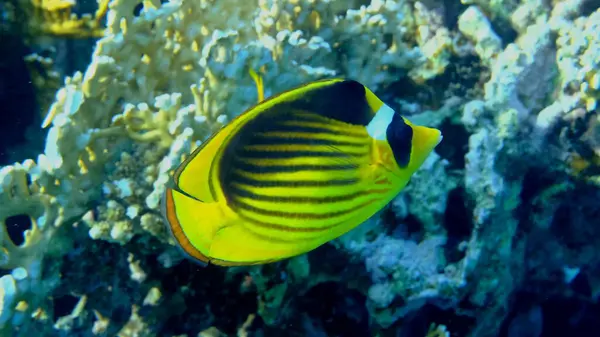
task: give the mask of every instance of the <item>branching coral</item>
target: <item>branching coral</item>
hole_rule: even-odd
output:
[[[600,27],[600,9],[586,17],[582,17],[575,20],[572,25],[566,26],[560,30],[557,42],[558,51],[557,56],[557,62],[559,67],[562,93],[561,101],[564,110],[568,111],[576,107],[584,107],[589,111],[594,110],[600,97],[600,56],[600,40],[596,37]]]
[[[0,169],[0,269],[11,270],[10,274],[2,276],[1,283],[0,333],[8,333],[12,326],[17,327],[26,323],[28,317],[43,304],[44,298],[34,295],[52,289],[52,283],[58,281],[49,275],[42,275],[43,261],[61,249],[61,241],[53,237],[68,215],[60,205],[56,197],[48,194],[47,187],[44,182],[45,174],[33,161],[27,161],[22,165],[8,166]],[[30,228],[23,231],[18,231],[19,225],[15,223],[17,217],[21,217],[30,223]],[[12,231],[13,235],[8,234]]]
[[[492,30],[491,25],[485,16],[477,7],[471,6],[466,9],[461,15],[458,22],[459,30],[475,44],[475,51],[482,61],[486,64],[490,64],[495,57],[501,50],[501,41],[497,34]]]

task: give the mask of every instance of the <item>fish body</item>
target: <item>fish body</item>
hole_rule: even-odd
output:
[[[260,102],[233,120],[196,149],[175,171],[172,184],[166,188],[162,205],[168,225],[177,242],[187,255],[200,262],[227,266],[260,264],[276,261],[304,253],[340,236],[368,219],[392,200],[406,185],[413,174],[442,139],[439,130],[414,125],[387,106],[366,87],[353,80],[332,79],[311,83]]]

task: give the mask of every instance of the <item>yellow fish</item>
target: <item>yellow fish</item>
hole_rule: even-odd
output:
[[[196,149],[175,171],[172,182],[166,189],[162,204],[163,212],[174,238],[187,255],[200,262],[225,266],[262,264],[277,261],[308,252],[358,226],[384,207],[404,188],[414,173],[442,139],[441,132],[436,129],[414,125],[390,108],[365,86],[353,80],[329,79],[307,84],[262,101],[233,120]],[[262,82],[256,78],[259,89],[262,98]]]

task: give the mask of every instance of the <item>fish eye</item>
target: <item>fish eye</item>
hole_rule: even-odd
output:
[[[412,127],[407,124],[402,116],[397,113],[395,113],[386,131],[386,137],[398,166],[403,168],[409,165],[412,147],[413,131]]]

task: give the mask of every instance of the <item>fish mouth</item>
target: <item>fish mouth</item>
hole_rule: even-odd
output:
[[[433,128],[421,126],[413,126],[413,140],[411,158],[411,163],[412,169],[416,171],[421,166],[434,150],[443,140],[443,136],[440,130]]]
[[[413,126],[413,152],[431,153],[441,142],[443,140],[443,136],[440,130],[433,128],[422,126]]]

